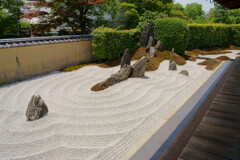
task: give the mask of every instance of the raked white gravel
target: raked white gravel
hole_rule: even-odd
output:
[[[112,86],[103,91],[93,93],[90,89],[93,85],[106,79],[109,75],[118,71],[120,66],[106,69],[95,66],[88,66],[72,72],[63,73],[57,72],[16,83],[0,87],[0,159],[5,160],[12,159],[16,160],[59,159],[65,160],[70,159],[95,160],[113,160],[120,159],[142,140],[153,129],[166,121],[168,115],[179,107],[213,72],[205,70],[205,66],[196,65],[200,60],[196,62],[188,62],[183,66],[178,66],[178,71],[168,71],[169,60],[161,63],[159,69],[153,72],[147,72],[145,77],[139,78],[132,78]],[[30,122],[26,121],[25,113],[28,104],[33,94],[40,94],[50,110],[48,115],[36,121]],[[189,70],[189,77],[178,74],[182,70]],[[235,51],[226,55],[234,58],[239,51]]]

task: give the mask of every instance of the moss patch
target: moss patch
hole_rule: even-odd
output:
[[[210,50],[206,51],[198,49],[195,49],[191,51],[186,51],[185,54],[189,56],[195,57],[199,55],[215,55],[222,54],[233,53],[229,51],[224,51],[220,49]]]
[[[96,66],[99,64],[82,64],[80,65],[76,65],[65,68],[60,71],[63,72],[68,72],[72,71],[77,70],[86,66]]]
[[[94,92],[98,91],[101,91],[109,87],[110,86],[102,86],[98,85],[101,83],[99,83],[95,85],[91,88],[91,91],[96,91]]]
[[[156,53],[156,57],[150,58],[148,63],[147,61],[146,67],[146,71],[153,71],[157,70],[160,64],[164,59],[164,54],[162,52],[158,51]]]
[[[150,58],[148,63],[146,65],[146,71],[153,71],[157,70],[161,62],[165,60],[169,60],[170,58],[170,56],[171,52],[169,51],[165,51],[161,52],[157,50],[156,53],[156,57]],[[139,48],[138,48],[133,55],[132,60],[138,60],[142,58],[140,57],[147,56],[147,54],[145,50],[145,48],[141,48],[143,47]],[[186,64],[186,60],[181,56],[177,54],[174,54],[174,62],[178,65],[182,65]]]
[[[215,58],[223,61],[231,61],[232,59],[226,56],[222,56]]]
[[[72,71],[77,70],[86,66],[97,66],[103,68],[109,68],[114,67],[119,65],[121,61],[121,57],[120,57],[118,58],[117,58],[113,60],[110,61],[110,60],[103,63],[96,63],[84,64],[76,65],[65,68],[60,71],[64,72],[68,72]]]
[[[140,60],[143,56],[147,57],[147,54],[144,47],[141,47],[137,49],[133,54],[133,55],[131,59],[132,61],[136,60]]]
[[[189,57],[188,60],[191,61],[196,61],[196,58],[194,57]]]
[[[208,60],[198,63],[198,65],[204,65],[207,67],[204,67],[208,70],[213,70],[217,68],[217,67],[222,61],[218,59],[210,59],[212,60]]]
[[[227,48],[225,49],[228,50],[240,50],[240,47],[239,47],[232,45]]]
[[[86,66],[98,66],[102,68],[109,68],[114,67],[120,65],[122,57],[120,57],[113,60],[110,60],[103,63],[97,63],[85,64],[70,66],[60,71],[65,72],[67,72],[76,70],[82,68]],[[153,71],[157,70],[160,64],[163,60],[169,60],[171,52],[169,51],[162,51],[164,52],[157,51],[156,53],[156,57],[150,58],[148,63],[146,65],[146,71]],[[147,54],[145,50],[146,49],[141,47],[137,49],[131,49],[130,52],[133,56],[132,56],[131,60],[138,60],[142,58],[143,56],[147,56]],[[186,64],[186,60],[181,56],[177,54],[174,54],[174,62],[178,65],[182,65]]]
[[[174,58],[173,58],[175,63],[178,65],[185,65],[186,64],[186,60],[181,56],[177,54],[174,54]],[[165,54],[164,55],[164,59],[166,60],[170,60],[170,58],[171,52],[169,51],[165,51],[161,53]]]

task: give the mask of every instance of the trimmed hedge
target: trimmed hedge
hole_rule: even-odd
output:
[[[234,25],[216,24],[189,24],[189,29],[188,48],[186,49],[190,50],[198,48],[199,49],[203,49],[215,47],[222,47],[231,45],[240,46],[240,25]]]
[[[189,32],[188,45],[187,49],[190,50],[198,48],[199,49],[217,47],[221,47],[231,45],[231,29],[229,25],[219,24],[189,24]]]
[[[99,60],[111,60],[115,58],[119,57],[119,55],[123,54],[126,48],[134,48],[137,46],[139,39],[139,33],[137,29],[127,30],[123,30],[119,31],[114,29],[102,27],[98,28],[92,33],[93,37],[93,55]]]
[[[160,40],[162,42],[166,45],[166,49],[171,51],[173,47],[174,49],[175,47],[175,52],[179,54],[183,54],[187,47],[188,29],[188,27],[186,21],[181,19],[173,18],[168,18],[164,19],[159,19],[154,21],[154,35],[156,40]]]
[[[230,26],[231,30],[231,37],[230,35],[231,44],[236,46],[240,47],[240,25],[232,25]]]
[[[223,47],[231,45],[240,46],[240,25],[211,24],[187,24],[184,20],[173,18],[168,18],[164,19],[159,19],[154,21],[154,35],[156,40],[161,40],[166,46],[170,52],[175,47],[175,52],[179,54],[183,54],[185,50],[200,49],[205,49],[215,47]],[[93,40],[93,54],[97,60],[111,60],[116,58],[123,54],[126,48],[136,48],[139,44],[139,30],[135,29],[129,30],[117,30],[109,28],[100,27],[95,30],[92,34],[94,39]]]

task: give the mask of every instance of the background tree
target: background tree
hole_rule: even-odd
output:
[[[124,21],[126,21],[126,28],[133,28],[137,26],[139,21],[140,17],[144,16],[143,15],[146,11],[154,12],[165,14],[169,14],[171,10],[173,3],[172,5],[173,0],[132,0],[122,0],[120,4],[120,9],[122,10],[123,14]]]
[[[166,18],[167,16],[167,15],[160,13],[156,12],[146,11],[139,19],[139,21],[137,26],[138,30],[139,28],[141,33],[143,30],[144,30],[148,23],[153,23],[154,20],[158,18]]]
[[[205,13],[202,9],[202,5],[197,3],[190,3],[192,4],[187,4],[184,10],[184,11],[188,17],[194,20],[195,20],[200,17],[204,16]]]
[[[91,10],[91,11],[90,15],[94,15],[95,16],[95,20],[94,27],[105,26],[109,27],[110,26],[114,26],[114,24],[112,24],[112,22],[116,17],[118,15],[119,1],[117,0],[106,0],[105,2],[98,6],[101,9],[95,9]],[[107,16],[108,18],[108,19],[106,18]]]
[[[177,3],[173,5],[173,9],[176,10],[178,10],[184,12],[184,8],[182,4],[178,3]]]
[[[190,22],[190,19],[184,11],[184,8],[181,4],[177,3],[175,4],[174,4],[171,11],[169,15],[169,17],[173,17],[189,20]]]
[[[240,24],[240,9],[238,9],[230,10],[226,8],[221,6],[221,5],[216,4],[213,9],[209,12],[209,20],[213,22],[213,23],[217,23],[234,24]]]
[[[1,38],[5,38],[7,36],[15,36],[15,37],[19,35],[20,19],[20,15],[22,14],[21,9],[21,7],[25,4],[20,0],[1,0],[0,3],[0,34]]]
[[[28,18],[30,19],[36,17],[40,18],[39,19],[39,23],[52,25],[56,27],[63,24],[66,24],[71,27],[74,34],[80,29],[82,34],[83,33],[87,33],[89,28],[93,27],[94,25],[94,18],[98,18],[104,15],[103,13],[109,13],[112,15],[110,16],[115,16],[116,12],[114,9],[115,3],[118,1],[114,0],[109,0],[106,2],[103,0],[47,0],[36,0],[32,2],[27,3],[35,7],[35,10],[32,11],[23,15],[24,18]],[[50,12],[42,9],[46,8],[50,9]]]

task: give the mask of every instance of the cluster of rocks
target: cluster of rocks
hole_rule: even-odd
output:
[[[155,45],[153,32],[152,28],[152,24],[150,23],[149,22],[145,30],[142,32],[140,40],[141,47],[145,47],[145,48],[147,55],[148,58],[152,58],[156,56],[156,50],[163,51],[167,48],[166,47],[159,39]],[[173,48],[170,56],[169,69],[170,70],[174,71],[177,70],[177,66],[175,62],[174,61],[174,48]],[[182,74],[188,76],[188,71],[184,70],[185,71],[182,71],[178,74]]]
[[[129,78],[130,77],[140,77],[144,76],[146,68],[146,63],[148,62],[148,58],[144,57],[137,61],[131,66],[131,56],[128,49],[126,49],[121,61],[121,66],[120,70],[116,73],[112,74],[111,76],[104,81],[95,85],[90,89],[93,91],[99,91],[107,88],[110,86],[120,82]]]
[[[156,52],[157,50],[162,51],[164,51],[166,47],[165,46],[162,42],[158,40],[156,44],[155,45],[153,32],[152,28],[152,24],[150,23],[149,22],[146,28],[142,33],[140,39],[141,48],[142,47],[144,47],[146,51],[147,55],[148,58],[152,58],[156,56]]]
[[[146,28],[142,33],[140,39],[140,41],[141,47],[145,48],[145,50],[147,54],[140,59],[131,66],[131,59],[132,55],[130,54],[129,49],[126,49],[123,55],[120,65],[120,70],[116,73],[113,74],[108,78],[106,80],[95,85],[90,89],[93,91],[100,91],[105,89],[112,85],[113,85],[127,79],[127,78],[132,77],[140,77],[144,76],[146,69],[146,65],[149,60],[150,59],[156,56],[156,52],[157,50],[162,51],[164,51],[166,47],[165,46],[161,41],[157,41],[155,45],[152,27],[152,23],[149,23]],[[171,71],[177,70],[177,66],[175,62],[174,61],[174,48],[170,56],[169,69],[169,70],[173,70]],[[187,75],[188,77],[188,72],[186,71],[181,71],[180,74]]]
[[[174,61],[174,49],[173,47],[170,57],[169,66],[169,70],[173,71],[177,70],[177,66],[175,62]],[[189,74],[187,70],[183,70],[178,73],[186,76],[189,76]]]

